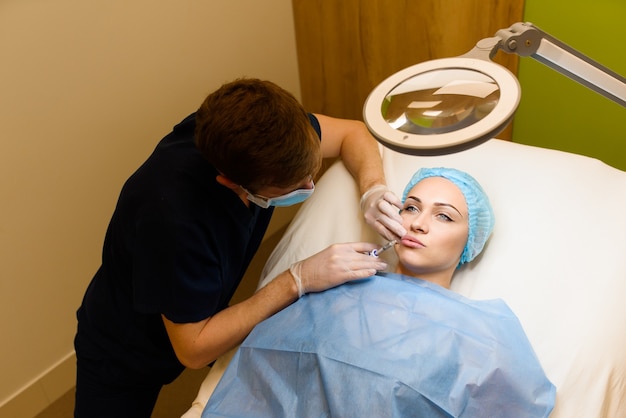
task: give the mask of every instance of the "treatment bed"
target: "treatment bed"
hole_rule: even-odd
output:
[[[471,149],[446,155],[432,156],[412,156],[381,148],[388,185],[399,196],[410,177],[420,167],[448,166],[464,170],[477,179],[490,197],[496,216],[496,227],[485,251],[476,261],[462,267],[456,274],[451,289],[472,299],[503,299],[518,317],[548,377],[557,388],[556,404],[551,417],[562,418],[626,417],[626,173],[594,159],[573,154],[491,139]],[[341,162],[335,162],[319,180],[314,195],[304,203],[266,264],[260,286],[296,261],[305,258],[337,242],[364,241],[384,243],[363,221],[356,186]],[[193,405],[184,417],[199,417],[233,352],[217,361],[205,380]],[[382,255],[393,265],[393,252],[389,251]]]

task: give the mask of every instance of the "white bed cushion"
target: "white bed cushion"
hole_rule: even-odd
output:
[[[626,173],[591,158],[494,139],[466,151],[442,156],[409,156],[382,148],[386,175],[390,188],[399,196],[413,173],[420,167],[448,166],[467,171],[480,182],[490,197],[496,216],[495,230],[483,254],[457,272],[451,288],[466,296],[476,299],[502,298],[518,316],[549,378],[557,387],[557,402],[552,417],[626,417]],[[304,204],[267,263],[261,285],[296,261],[315,253],[332,243],[364,240],[382,242],[363,222],[359,209],[359,196],[354,182],[339,161],[329,169],[317,184],[315,194]]]

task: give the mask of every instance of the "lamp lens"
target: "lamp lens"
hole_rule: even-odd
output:
[[[404,81],[395,87],[384,99],[381,111],[386,122],[394,129],[409,133],[421,135],[439,134],[455,131],[471,125],[487,116],[496,106],[500,98],[500,89],[495,80],[481,72],[469,69],[455,68],[446,68],[421,73]]]

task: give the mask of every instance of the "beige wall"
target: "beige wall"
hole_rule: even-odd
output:
[[[299,96],[298,75],[290,0],[236,0],[226,1],[174,0],[155,1],[0,0],[0,333],[0,416],[9,402],[25,390],[36,394],[33,410],[72,387],[66,376],[37,388],[45,375],[60,363],[73,374],[72,341],[75,330],[75,311],[90,278],[98,266],[103,236],[121,185],[172,126],[196,108],[206,94],[224,82],[245,75],[273,80]]]

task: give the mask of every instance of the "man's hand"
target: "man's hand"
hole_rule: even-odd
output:
[[[319,292],[342,284],[348,281],[361,279],[372,276],[379,270],[384,270],[387,266],[386,262],[376,257],[366,254],[378,247],[375,243],[346,243],[344,244],[335,244],[308,258],[295,263],[289,269],[297,285],[299,296],[312,292]]]
[[[361,198],[361,209],[368,224],[382,236],[389,240],[402,238],[406,234],[406,230],[402,225],[402,219],[398,212],[402,208],[402,204],[399,198],[384,185],[380,184],[369,189]]]

